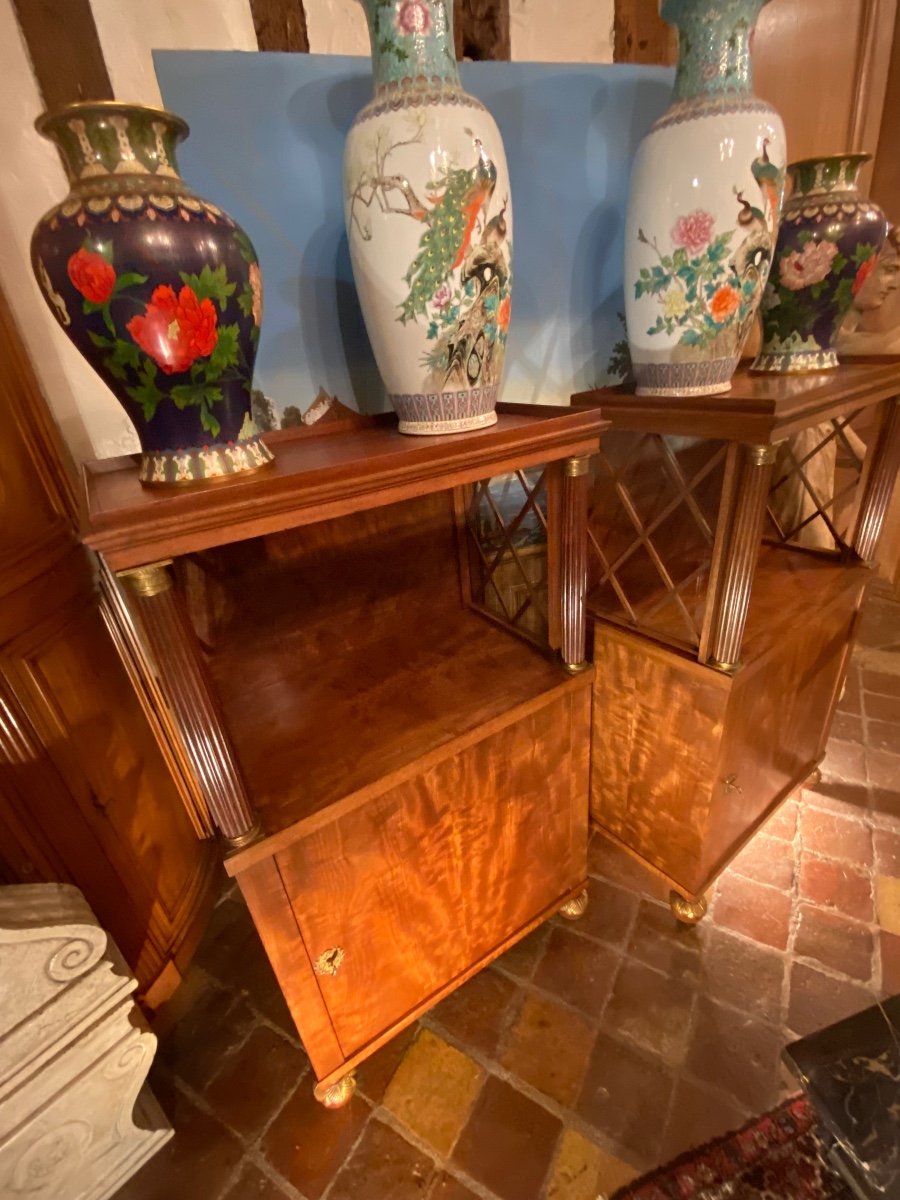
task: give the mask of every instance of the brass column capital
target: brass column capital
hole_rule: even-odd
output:
[[[573,456],[564,460],[564,472],[567,477],[574,478],[588,474],[590,467],[590,456]]]
[[[167,569],[173,562],[170,558],[146,565],[117,572],[117,577],[128,589],[132,595],[141,598],[150,598],[168,590],[173,586],[171,577]]]
[[[751,465],[756,466],[763,466],[772,464],[776,461],[778,444],[755,444],[747,446],[747,457]]]

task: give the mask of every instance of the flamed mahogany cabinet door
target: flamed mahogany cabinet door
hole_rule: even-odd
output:
[[[328,954],[340,964],[334,974],[318,972],[318,982],[344,1055],[351,1055],[473,964],[483,959],[586,877],[588,688],[569,693],[301,839],[276,858],[311,961]]]

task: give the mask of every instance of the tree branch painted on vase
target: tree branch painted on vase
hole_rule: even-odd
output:
[[[418,114],[410,116],[411,135],[392,142],[383,128],[374,137],[371,166],[363,167],[350,193],[349,225],[365,242],[373,239],[371,221],[359,212],[358,205],[369,212],[375,203],[381,213],[407,217],[423,225],[418,249],[403,278],[409,289],[396,318],[401,324],[426,319],[428,340],[435,343],[421,361],[428,374],[423,388],[465,388],[498,383],[510,316],[511,248],[505,216],[510,197],[495,198],[497,171],[479,139],[468,129],[476,159],[470,168],[450,163],[425,186],[423,198],[416,194],[406,176],[390,172],[389,159],[397,149],[422,141],[426,118]],[[496,211],[490,215],[496,198]]]
[[[90,342],[99,352],[103,368],[124,386],[125,393],[141,410],[145,421],[152,421],[161,402],[168,396],[179,410],[197,406],[202,428],[215,439],[222,429],[213,409],[223,399],[222,382],[239,379],[249,392],[251,371],[240,348],[238,323],[220,324],[219,314],[225,314],[237,284],[228,280],[225,266],[204,266],[198,275],[179,271],[179,281],[156,286],[147,301],[135,294],[150,278],[137,272],[116,273],[111,242],[88,238],[68,259],[67,275],[80,298],[85,317],[97,316],[100,322],[87,332]],[[236,300],[243,313],[252,316],[256,338],[262,314],[261,280],[252,247],[246,237],[240,253],[250,265],[250,280]],[[187,375],[187,379],[162,392],[158,382],[160,370],[165,375]],[[45,268],[39,275],[49,282]]]

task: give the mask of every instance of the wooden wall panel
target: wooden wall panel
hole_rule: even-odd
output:
[[[308,52],[310,48],[308,32],[303,0],[249,0],[259,49],[263,51],[281,51]]]
[[[677,34],[674,28],[660,18],[658,0],[616,0],[614,27],[614,61],[655,65],[670,65],[677,60]]]
[[[113,92],[91,9],[90,0],[12,0],[31,59],[37,81],[47,108],[51,109],[77,100],[113,98]]]

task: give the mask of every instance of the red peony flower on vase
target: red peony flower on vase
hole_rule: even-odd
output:
[[[111,264],[99,254],[82,247],[71,256],[67,265],[68,275],[73,285],[85,299],[94,304],[104,304],[109,300],[116,282],[116,274]]]
[[[878,254],[874,254],[861,264],[856,273],[852,287],[852,296],[858,295],[877,266]]]
[[[716,290],[710,302],[710,309],[713,320],[718,324],[722,324],[736,312],[739,306],[740,297],[738,290],[729,285],[723,285]]]
[[[199,301],[192,287],[183,286],[177,295],[172,287],[163,284],[155,289],[143,315],[137,315],[128,322],[126,328],[140,348],[168,375],[186,371],[196,359],[210,355],[217,344],[217,314],[213,302],[208,298]]]
[[[500,304],[498,312],[498,323],[500,327],[505,330],[508,328],[511,312],[511,298],[507,295]]]
[[[409,36],[419,33],[424,35],[428,34],[431,23],[431,18],[426,4],[419,0],[402,0],[396,11],[395,18],[395,26],[402,35]]]

